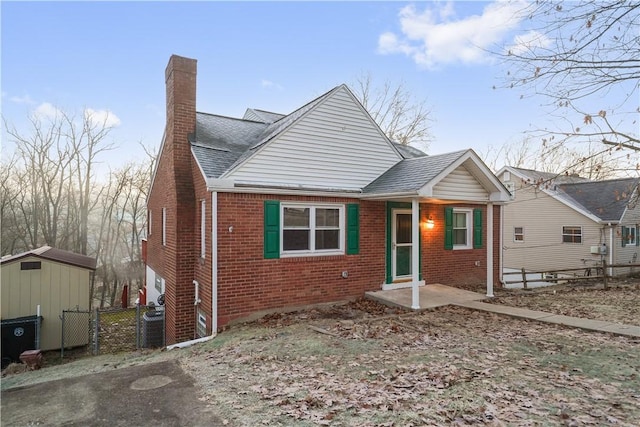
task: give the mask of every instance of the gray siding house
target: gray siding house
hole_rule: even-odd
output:
[[[638,202],[638,179],[632,178],[592,181],[576,176],[549,173],[506,166],[496,174],[512,194],[512,201],[503,207],[503,257],[505,269],[519,269],[524,268],[528,271],[549,271],[561,269],[591,267],[604,259],[609,264],[630,264],[639,262],[640,242],[638,231],[640,220],[640,206]],[[619,268],[609,274],[626,274],[633,270]]]

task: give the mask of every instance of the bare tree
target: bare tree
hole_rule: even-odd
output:
[[[418,101],[414,100],[411,94],[402,82],[396,85],[387,80],[382,86],[375,88],[371,74],[362,74],[357,80],[354,86],[355,94],[363,105],[390,140],[405,145],[415,145],[426,150],[431,140],[430,128],[431,118],[431,112],[427,106],[426,100]]]
[[[34,113],[29,116],[29,129],[23,132],[5,122],[6,131],[16,145],[16,161],[10,165],[12,175],[21,177],[17,197],[12,206],[14,217],[18,214],[22,217],[21,224],[27,237],[23,250],[46,244],[87,254],[88,226],[89,213],[96,204],[94,167],[99,154],[113,147],[107,138],[112,128],[108,122],[108,115],[101,122],[86,110],[80,120],[60,110],[56,109],[54,117],[44,117]]]
[[[542,95],[550,99],[549,105],[554,106],[554,113],[567,120],[566,124],[557,129],[543,129],[537,133],[547,138],[547,144],[579,143],[598,142],[609,146],[640,151],[640,140],[637,133],[640,110],[637,104],[640,75],[640,3],[632,0],[593,0],[576,2],[564,1],[541,0],[529,3],[521,12],[527,16],[531,27],[526,34],[522,34],[515,45],[506,48],[502,56],[509,68],[506,87],[522,88],[531,95]],[[613,103],[609,105],[604,104],[604,99]]]
[[[515,167],[535,170],[552,173],[577,175],[592,180],[610,179],[636,168],[637,158],[633,153],[626,153],[621,150],[596,143],[580,144],[562,144],[546,143],[529,136],[520,141],[504,145],[497,149],[490,146],[481,155],[489,166],[496,170],[504,164]]]

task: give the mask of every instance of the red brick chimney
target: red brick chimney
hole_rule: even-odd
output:
[[[195,330],[195,316],[193,307],[194,293],[194,268],[198,252],[195,236],[196,205],[192,171],[192,157],[189,136],[195,132],[196,122],[196,60],[172,55],[165,71],[166,87],[166,120],[164,153],[172,170],[170,181],[165,183],[159,182],[160,186],[174,187],[168,193],[167,208],[167,244],[165,248],[165,280],[166,340],[168,344],[193,339]]]

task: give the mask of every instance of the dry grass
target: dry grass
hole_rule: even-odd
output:
[[[495,299],[491,302],[507,305],[532,309],[570,316],[587,318],[633,325],[640,325],[640,281],[621,280],[612,283],[606,290],[602,283],[567,284],[528,290],[498,290]]]
[[[640,344],[637,340],[519,320],[458,308],[447,308],[416,314],[393,314],[372,303],[362,303],[358,306],[334,307],[329,316],[320,310],[271,317],[262,322],[231,329],[198,349],[198,353],[183,359],[185,370],[193,373],[206,401],[219,408],[219,415],[233,425],[329,425],[344,426],[473,425],[636,425],[640,415]],[[323,329],[331,335],[310,329],[309,325]],[[366,311],[377,310],[374,316]]]
[[[209,342],[180,351],[132,353],[101,356],[3,378],[2,388],[101,371],[171,358],[180,359],[185,371],[193,375],[202,397],[229,426],[304,426],[321,425],[344,426],[491,425],[526,426],[637,426],[640,416],[640,340],[515,319],[454,307],[419,313],[397,312],[371,302],[361,301],[351,304],[266,317],[260,321],[231,328]],[[522,305],[547,309],[553,306],[566,311],[562,314],[589,313],[611,319],[618,307],[633,319],[633,308],[638,306],[637,293],[632,285],[607,290],[558,288],[525,293],[502,293],[500,298],[512,298]]]

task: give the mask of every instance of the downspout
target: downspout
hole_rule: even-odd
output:
[[[504,262],[503,258],[504,254],[504,212],[503,205],[499,205],[499,218],[500,216],[499,238],[499,281],[504,289],[504,275],[503,277],[504,269]]]
[[[167,346],[167,350],[171,350],[177,348],[184,348],[199,343],[208,341],[216,337],[217,333],[217,314],[218,310],[217,303],[217,290],[218,286],[217,267],[218,256],[217,251],[217,212],[218,202],[217,197],[218,193],[213,190],[211,207],[212,211],[211,215],[212,221],[211,245],[212,249],[212,303],[212,332],[209,336],[191,340]],[[198,301],[198,288],[196,285],[196,301]],[[194,279],[194,284],[197,283]]]
[[[486,297],[493,297],[493,271],[494,267],[493,252],[494,233],[493,214],[493,204],[488,202],[487,207],[487,243],[486,250],[487,262],[486,281],[487,279],[486,288]]]
[[[614,227],[610,222],[609,224],[610,228],[609,229],[610,234],[609,253],[609,262],[608,260],[609,265],[612,265],[614,261]],[[613,270],[610,266],[608,274],[609,276],[613,276]]]

